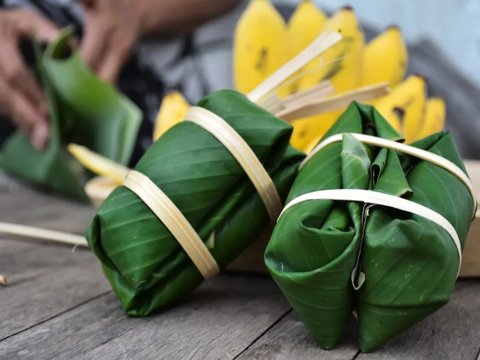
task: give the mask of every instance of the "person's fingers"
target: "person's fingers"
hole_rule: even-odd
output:
[[[30,138],[32,143],[37,149],[41,150],[46,148],[48,144],[50,136],[50,131],[48,123],[44,122],[40,122],[42,123],[37,123],[34,127],[32,132],[30,134]]]
[[[52,22],[45,18],[31,11],[21,9],[23,10],[16,10],[17,14],[17,23],[18,29],[21,33],[21,35],[33,35],[41,41],[48,42],[52,42],[59,35],[60,31]]]
[[[42,150],[47,144],[49,139],[49,126],[46,120],[32,105],[28,100],[19,93],[15,92],[11,98],[10,113],[14,122],[19,126],[20,130],[28,136],[35,147]]]
[[[79,1],[85,9],[89,9],[93,7],[95,5],[95,1],[93,0],[79,0]]]
[[[11,119],[23,133],[30,137],[33,145],[40,149],[44,148],[47,144],[49,139],[49,126],[45,116],[39,113],[36,107],[21,93],[11,88],[9,84],[1,79],[0,80],[0,111],[10,117]]]
[[[10,84],[11,88],[16,89],[24,94],[36,105],[41,112],[46,112],[46,104],[44,96],[32,73],[26,66],[20,57],[18,50],[13,43],[7,42],[3,44],[3,50],[0,54],[0,73],[3,79],[4,79]]]
[[[107,38],[110,36],[108,27],[96,21],[89,21],[87,18],[84,37],[82,40],[80,47],[80,55],[93,71],[97,72],[99,69],[105,54],[105,48],[107,44]]]
[[[105,81],[113,83],[116,79],[123,65],[128,57],[133,44],[133,40],[131,40],[123,34],[117,34],[119,33],[113,35],[110,39],[109,45],[107,49],[106,54],[98,70],[99,77]]]

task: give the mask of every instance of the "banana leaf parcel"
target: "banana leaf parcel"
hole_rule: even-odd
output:
[[[175,204],[197,233],[221,268],[240,254],[262,231],[268,223],[269,217],[265,206],[244,170],[222,143],[208,131],[192,122],[184,121],[174,126],[155,142],[138,162],[135,171],[147,176]],[[172,234],[140,197],[124,185],[114,191],[99,208],[87,233],[88,244],[103,264],[103,270],[127,314],[138,317],[148,315],[174,302],[194,289],[203,281],[203,276]],[[198,106],[219,116],[235,130],[248,145],[270,176],[281,199],[285,198],[297,173],[298,166],[304,155],[289,146],[289,141],[292,130],[291,126],[251,102],[242,94],[229,90],[222,90],[209,95],[199,102]]]
[[[401,141],[400,137],[373,107],[352,103],[317,146],[319,150],[304,162],[288,196],[286,206],[278,221],[265,253],[265,262],[269,271],[294,309],[321,347],[329,350],[336,344],[352,311],[358,319],[360,349],[364,352],[372,351],[446,304],[452,292],[459,269],[461,252],[474,212],[475,205],[469,188],[464,166],[450,134],[445,132],[437,133],[405,147],[424,150],[425,159],[390,148],[389,144]],[[431,161],[435,154],[447,159],[460,172],[458,176]],[[369,135],[364,137],[387,143],[378,145],[367,144],[356,134]],[[362,195],[354,201],[353,193]],[[407,208],[399,209],[406,202]]]
[[[73,197],[86,199],[83,189],[86,174],[79,163],[68,153],[65,145],[71,142],[81,144],[115,161],[126,165],[130,159],[136,139],[142,115],[139,109],[128,99],[119,93],[110,85],[100,81],[88,68],[76,51],[72,52],[68,44],[72,32],[66,29],[55,42],[49,45],[45,51],[41,52],[39,44],[34,43],[37,73],[47,98],[51,133],[48,147],[42,151],[36,149],[25,135],[19,132],[15,133],[7,140],[0,153],[0,166],[9,173],[39,186]]]

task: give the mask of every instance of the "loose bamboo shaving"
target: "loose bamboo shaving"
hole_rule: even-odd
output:
[[[219,116],[201,107],[192,107],[187,114],[185,121],[190,121],[202,127],[209,132],[222,143],[237,161],[243,169],[255,187],[265,206],[273,222],[277,219],[282,207],[281,199],[272,180],[260,161],[252,150],[242,137],[226,122]]]
[[[0,234],[26,237],[32,239],[45,240],[55,242],[59,242],[71,245],[78,246],[83,246],[88,247],[87,242],[83,236],[57,231],[51,230],[30,226],[20,225],[2,222],[0,222]]]
[[[467,175],[455,164],[443,157],[425,150],[401,143],[369,135],[362,134],[350,133],[350,135],[363,143],[393,150],[412,156],[431,163],[442,168],[458,178],[458,179],[464,183],[471,195],[474,205],[474,211],[473,216],[474,218],[477,210],[477,199],[475,191],[471,182]],[[343,139],[343,134],[337,134],[327,138],[318,144],[300,165],[300,169],[317,153],[322,149],[331,144],[337,142],[341,142]]]
[[[334,89],[330,81],[327,80],[307,90],[301,91],[282,99],[277,94],[273,93],[266,97],[259,100],[258,105],[262,106],[268,111],[274,114],[280,113],[287,108],[298,106],[302,104],[306,105],[324,98],[334,93]]]
[[[259,100],[258,104],[273,114],[281,112],[287,108],[301,104],[307,105],[313,102],[326,97],[334,93],[334,89],[330,81],[326,80],[315,86],[307,90],[301,91],[282,99],[277,94],[273,93]]]
[[[325,51],[340,41],[342,37],[338,32],[324,32],[306,48],[280,68],[248,94],[247,96],[251,101],[256,103],[261,99],[266,96],[285,81],[291,76]]]
[[[9,285],[9,282],[6,276],[0,274],[0,285],[5,286]]]
[[[75,144],[69,144],[68,147],[69,152],[85,167],[93,172],[106,177],[114,181],[121,186],[129,170],[129,169],[118,163],[96,153],[83,146]]]
[[[461,243],[457,233],[454,227],[448,220],[438,213],[424,206],[409,200],[401,198],[397,196],[387,194],[369,190],[353,189],[335,189],[329,190],[316,191],[299,196],[286,205],[279,218],[290,208],[298,204],[306,201],[321,200],[348,201],[362,202],[366,204],[373,204],[396,209],[418,215],[436,224],[444,229],[451,237],[457,251],[459,262],[457,277],[460,272],[462,260],[462,252]]]
[[[205,279],[210,278],[219,273],[220,269],[215,259],[211,254],[206,246],[195,230],[181,212],[165,193],[160,189],[146,176],[132,169],[128,174],[125,180],[124,185],[138,196],[152,211],[171,233],[182,247]]]
[[[285,106],[281,98],[274,93],[273,93],[268,96],[264,98],[263,98],[256,104],[259,105],[271,113],[276,113],[284,109],[286,107]]]
[[[317,85],[310,88],[306,90],[300,91],[289,96],[282,100],[284,107],[290,107],[294,106],[299,103],[303,103],[308,104],[322,98],[324,98],[334,93],[334,88],[329,80],[325,80]]]
[[[302,101],[292,104],[275,115],[286,121],[292,121],[296,119],[317,115],[346,107],[353,101],[365,101],[377,98],[385,95],[389,93],[389,88],[387,83],[378,83],[380,84],[370,85],[347,92],[341,93],[326,99],[322,98],[316,99],[312,98],[311,102],[309,103]]]

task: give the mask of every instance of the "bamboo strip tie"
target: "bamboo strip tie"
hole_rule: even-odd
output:
[[[342,39],[341,33],[333,32],[324,32],[311,43],[311,44],[292,59],[282,66],[269,77],[253,90],[247,96],[251,101],[257,103],[264,97],[281,84],[291,76],[310,62],[316,57],[320,55],[337,43]]]
[[[273,223],[276,220],[282,208],[282,203],[279,195],[272,180],[260,161],[253,151],[245,141],[227,122],[217,115],[201,107],[192,107],[187,114],[185,121],[190,121],[200,126],[212,134],[228,150],[241,166],[253,184],[262,200]]]
[[[133,170],[128,173],[123,185],[128,188],[142,200],[166,227],[175,238],[184,250],[205,279],[211,278],[220,272],[219,266],[198,234],[182,213],[167,195],[154,183],[145,175],[137,171]]]
[[[394,141],[369,135],[353,133],[348,133],[362,143],[377,146],[382,148],[391,149],[417,158],[431,163],[442,168],[458,178],[466,187],[471,195],[474,207],[473,218],[475,217],[478,205],[475,191],[470,180],[463,170],[447,159],[441,156],[422,149]],[[313,158],[320,150],[333,143],[343,141],[343,134],[337,134],[329,137],[320,142],[303,161],[300,166],[300,169],[307,164],[309,160]]]
[[[387,83],[380,83],[378,84],[370,85],[347,92],[342,93],[328,98],[321,98],[313,99],[309,102],[303,101],[299,101],[295,103],[291,103],[290,106],[276,113],[276,116],[288,122],[298,119],[312,116],[343,108],[349,105],[353,101],[365,101],[374,99],[388,94],[390,90]]]
[[[459,237],[454,227],[445,217],[431,209],[415,202],[396,196],[371,190],[353,189],[330,189],[311,192],[299,196],[288,203],[283,210],[279,218],[289,209],[303,202],[318,200],[349,201],[360,202],[367,204],[377,205],[392,208],[420,216],[438,225],[448,233],[452,240],[455,246],[459,261],[457,276],[460,274],[462,259],[462,249]]]

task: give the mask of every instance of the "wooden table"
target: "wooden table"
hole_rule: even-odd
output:
[[[196,359],[436,359],[478,359],[480,347],[480,280],[459,281],[451,303],[374,354],[364,355],[358,353],[356,338],[357,331],[353,320],[346,330],[343,338],[335,349],[327,352],[318,348],[272,281],[268,277],[233,273],[225,274],[207,282],[181,303],[158,314],[144,319],[129,318],[121,311],[120,306],[103,276],[98,262],[90,251],[54,244],[0,236],[0,273],[8,276],[12,284],[0,288],[0,359]],[[0,221],[7,221],[81,233],[94,212],[92,208],[47,196],[5,180],[0,173]]]

